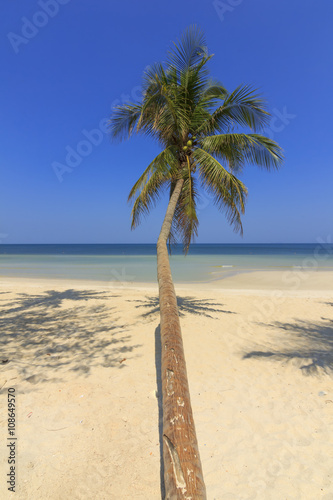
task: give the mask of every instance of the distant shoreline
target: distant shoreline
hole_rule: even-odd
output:
[[[225,292],[253,294],[257,293],[262,294],[282,293],[285,295],[296,296],[314,292],[315,296],[319,293],[333,293],[333,270],[322,269],[301,271],[297,269],[293,270],[247,270],[240,272],[227,272],[223,278],[218,277],[198,282],[179,282],[175,274],[175,286],[176,290],[216,290]],[[157,290],[157,279],[153,281],[126,281],[87,279],[83,278],[77,279],[69,279],[65,277],[41,277],[2,276],[1,283],[3,288],[19,285],[37,287],[55,287],[68,288],[72,287],[98,289],[113,289]]]

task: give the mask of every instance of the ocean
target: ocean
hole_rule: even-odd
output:
[[[122,284],[134,282],[156,282],[156,244],[11,244],[0,244],[0,273],[2,277],[91,280]],[[314,244],[192,244],[188,256],[183,255],[181,246],[174,247],[170,259],[172,272],[175,283],[197,282],[207,282],[240,273],[258,270],[281,270],[285,269],[328,270],[333,271],[333,244],[323,242]]]

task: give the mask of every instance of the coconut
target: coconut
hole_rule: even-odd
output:
[[[191,147],[192,146],[192,142],[190,139],[187,143],[187,146]]]
[[[183,151],[185,151],[189,148],[186,146],[185,146],[183,147]]]

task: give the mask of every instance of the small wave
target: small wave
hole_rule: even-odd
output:
[[[218,268],[231,268],[235,266],[233,265],[216,265],[211,267]]]

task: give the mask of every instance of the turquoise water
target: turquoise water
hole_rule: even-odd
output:
[[[114,244],[96,245],[2,245],[0,247],[0,274],[4,277],[79,279],[103,281],[124,284],[128,282],[156,282],[156,248],[155,244],[139,245]],[[333,244],[318,243],[316,244],[223,244],[193,244],[188,255],[184,256],[180,247],[175,247],[170,258],[171,266],[175,282],[204,282],[225,277],[237,273],[258,270],[267,270],[295,268],[333,270]]]

